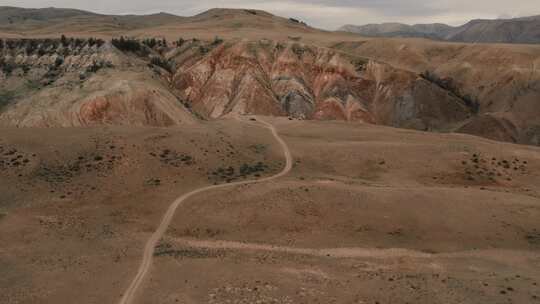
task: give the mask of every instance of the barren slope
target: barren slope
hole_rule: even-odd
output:
[[[263,118],[272,122],[291,148],[295,162],[291,175],[264,185],[243,186],[194,197],[178,210],[173,225],[157,248],[154,266],[138,298],[141,303],[221,303],[226,301],[299,303],[303,302],[456,303],[514,302],[534,304],[540,292],[538,271],[540,195],[539,148],[500,143],[465,135],[442,135],[361,124]],[[265,129],[227,119],[169,129],[122,127],[40,129],[3,129],[0,138],[1,160],[0,251],[0,303],[116,303],[139,266],[143,245],[170,203],[180,195],[202,186],[271,175],[284,167],[281,151]],[[265,170],[256,171],[259,161]]]
[[[172,85],[195,110],[213,118],[220,117],[232,113],[286,115],[310,119],[329,119],[352,120],[423,129],[445,128],[470,116],[470,109],[458,98],[412,73],[396,69],[385,64],[344,55],[329,49],[311,46],[300,43],[277,43],[266,40],[254,42],[238,42],[221,44],[201,58],[190,44],[171,54],[171,60],[175,60],[177,68]]]
[[[153,27],[182,20],[184,18],[177,16],[163,13],[148,15],[104,15],[91,12],[72,9],[47,8],[39,9],[31,9],[12,7],[0,7],[0,36],[11,34],[17,34],[20,36],[35,37],[40,36],[51,36],[56,37],[63,33],[66,34],[76,34],[81,37],[96,36],[104,36],[119,35],[133,29]]]
[[[479,115],[475,117],[461,130],[465,132],[485,136],[495,139],[534,144],[540,143],[540,58],[540,47],[530,45],[480,44],[463,44],[436,42],[419,39],[374,39],[361,42],[345,42],[334,45],[334,47],[345,52],[389,63],[394,66],[419,73],[427,71],[438,78],[438,82],[452,87],[462,95],[469,96],[479,103]]]
[[[29,45],[22,41],[15,41],[13,49],[7,47],[2,50],[0,81],[0,124],[6,126],[32,127],[75,126],[102,125],[102,124],[168,126],[194,122],[195,118],[173,94],[168,90],[167,81],[163,80],[159,72],[147,66],[145,62],[121,52],[109,44],[80,42],[74,41],[64,45],[60,41],[53,42],[41,40],[35,43],[36,47],[35,53],[28,53]]]

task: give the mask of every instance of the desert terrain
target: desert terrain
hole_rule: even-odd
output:
[[[533,303],[538,300],[540,228],[539,148],[490,141],[469,135],[442,135],[346,122],[318,122],[256,117],[272,124],[291,151],[293,166],[289,174],[256,184],[234,185],[197,194],[180,205],[155,250],[152,267],[134,303],[294,303],[311,302],[332,303],[477,303],[494,302]],[[2,303],[113,303],[120,300],[141,262],[142,248],[175,198],[203,186],[224,185],[275,175],[285,167],[283,152],[268,130],[254,121],[223,120],[177,128],[129,128],[121,127],[45,129],[2,129],[3,158],[1,239],[2,243]]]
[[[214,9],[195,16],[180,17],[168,14],[112,16],[74,10],[0,8],[0,264],[0,303],[187,303],[540,303],[540,49],[539,45],[454,43],[415,38],[381,38],[318,30],[299,20],[280,17],[258,10]]]

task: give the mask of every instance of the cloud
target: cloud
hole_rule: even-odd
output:
[[[329,29],[334,29],[344,24],[360,24],[385,22],[428,23],[438,22],[458,25],[477,18],[496,18],[500,16],[519,16],[540,14],[540,7],[537,0],[516,0],[512,1],[502,0],[354,0],[228,0],[155,0],[151,1],[143,0],[120,1],[102,0],[4,0],[2,5],[7,5],[29,7],[65,7],[76,8],[111,14],[167,12],[185,16],[192,15],[214,7],[245,8],[252,8],[265,10],[281,16],[301,18],[314,26]]]

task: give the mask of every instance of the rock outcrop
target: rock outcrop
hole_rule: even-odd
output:
[[[28,52],[29,42],[25,41],[12,42],[13,46],[4,48],[1,59],[0,87],[3,92],[0,96],[0,125],[26,127],[86,126],[107,124],[128,125],[168,126],[195,122],[194,117],[168,88],[167,83],[160,75],[142,61],[121,52],[108,43],[97,43],[91,46],[86,42],[80,42],[78,46],[42,40],[32,42],[38,53]]]
[[[171,84],[178,92],[196,111],[209,118],[217,118],[233,113],[247,114],[286,115],[307,119],[332,119],[356,121],[422,129],[434,129],[445,128],[470,116],[471,111],[459,98],[412,73],[394,68],[386,64],[349,56],[333,50],[296,43],[281,43],[263,40],[254,42],[223,43],[204,55],[200,54],[194,45],[185,46],[170,57],[178,66]]]

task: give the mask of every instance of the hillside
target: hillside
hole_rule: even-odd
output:
[[[282,18],[263,11],[244,9],[213,9],[191,17],[177,17],[161,14],[164,19],[175,19],[165,24],[140,20],[154,20],[157,16],[123,16],[137,21],[121,30],[98,30],[94,26],[108,27],[93,18],[116,18],[97,14],[50,9],[35,15],[54,16],[44,20],[50,25],[26,31],[12,32],[9,41],[18,41],[20,48],[4,47],[2,65],[15,72],[3,73],[0,85],[4,90],[0,120],[4,125],[33,126],[93,125],[102,120],[113,124],[164,125],[175,124],[196,118],[214,119],[236,114],[280,115],[319,120],[334,119],[365,122],[423,130],[464,132],[517,143],[540,144],[540,128],[538,100],[540,92],[538,67],[540,48],[530,45],[465,44],[436,42],[424,39],[368,38],[348,33],[321,31],[294,19]],[[50,65],[58,58],[64,61],[85,61],[84,66],[92,66],[93,60],[104,56],[121,58],[124,64],[102,67],[89,78],[81,78],[64,64],[57,68]],[[98,48],[85,46],[86,40],[71,39],[77,50],[65,54],[64,48],[44,46],[45,42],[58,41],[59,28],[68,28],[81,37],[103,37],[103,45]],[[110,39],[119,35],[138,37],[138,51],[122,50],[110,43]],[[429,33],[446,30],[443,25],[416,25],[417,29]],[[147,37],[164,37],[166,42],[149,46],[142,43]],[[105,118],[94,113],[91,120],[79,118],[93,111],[107,111]],[[47,37],[35,41],[18,39],[12,36]],[[90,112],[80,105],[89,102],[89,98],[95,98]],[[66,26],[66,22],[74,22],[78,18],[87,18],[77,26]],[[76,15],[59,20],[55,15]],[[169,112],[169,107],[180,108],[180,112]],[[390,28],[407,30],[393,23]],[[96,103],[95,96],[108,101]],[[137,92],[123,95],[118,100],[120,92]],[[168,100],[156,109],[159,100]],[[161,97],[147,93],[156,90]],[[45,103],[49,103],[45,112],[41,107]],[[148,85],[139,85],[149,79]]]
[[[420,39],[381,39],[369,39],[363,42],[344,42],[333,45],[333,47],[347,53],[388,63],[393,66],[420,74],[428,73],[432,82],[452,90],[458,91],[460,95],[469,97],[479,103],[478,114],[465,121],[460,131],[489,137],[493,139],[523,143],[540,144],[540,107],[537,101],[540,100],[540,47],[531,45],[491,44],[470,44],[437,42]]]
[[[322,120],[331,119],[358,121],[427,130],[451,130],[474,114],[474,109],[462,96],[456,95],[410,72],[394,68],[386,64],[340,53],[330,49],[306,45],[297,42],[283,43],[262,40],[254,42],[216,40],[209,43],[197,40],[181,41],[173,45],[142,43],[135,40],[126,40],[124,44],[101,42],[92,46],[90,40],[72,40],[65,46],[58,40],[33,40],[29,42],[8,40],[3,52],[4,60],[1,69],[4,80],[0,84],[4,89],[4,100],[0,115],[0,124],[20,126],[56,126],[89,125],[100,123],[148,125],[168,125],[187,121],[185,105],[201,117],[215,119],[234,114],[260,114]]]
[[[8,40],[0,50],[1,57],[0,64],[0,125],[23,127],[60,127],[100,125],[104,124],[164,126],[195,122],[195,118],[168,88],[166,80],[162,79],[159,71],[147,66],[145,62],[135,57],[126,55],[108,43],[98,40],[71,39],[66,41],[54,40]]]
[[[438,40],[442,40],[455,30],[452,27],[444,24],[420,24],[410,25],[399,23],[383,23],[381,24],[369,24],[361,26],[351,25],[342,26],[339,30],[340,31],[355,33],[369,37],[407,37],[426,38]]]
[[[415,37],[458,42],[465,42],[476,43],[480,42],[487,43],[540,43],[540,16],[533,16],[513,19],[479,20],[473,20],[461,26],[453,27],[442,24],[423,24],[409,25],[398,23],[371,24],[360,26],[350,25],[346,25],[340,28],[341,31],[349,32],[371,37]]]
[[[23,36],[32,36],[53,34],[57,37],[61,33],[85,33],[83,37],[93,34],[96,36],[113,35],[136,29],[143,28],[153,27],[178,21],[184,19],[181,17],[164,13],[148,15],[104,15],[85,11],[69,9],[50,8],[38,9],[31,9],[11,7],[0,7],[0,38],[2,33]]]

